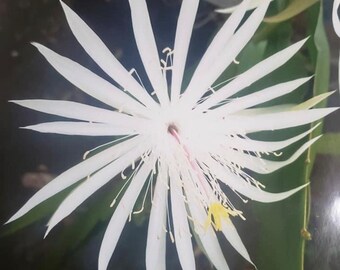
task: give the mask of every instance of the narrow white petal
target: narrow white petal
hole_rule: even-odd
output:
[[[304,78],[293,80],[288,82],[277,84],[260,91],[235,99],[229,103],[213,110],[213,113],[217,112],[223,112],[224,115],[231,114],[242,110],[247,108],[261,104],[276,98],[289,93],[295,90],[303,84],[310,80],[313,77]]]
[[[167,104],[169,101],[167,90],[167,86],[163,78],[160,65],[160,61],[157,49],[153,32],[147,7],[145,0],[129,0],[131,11],[131,15],[134,34],[137,46],[145,69],[155,92],[159,100],[163,104]]]
[[[340,22],[338,14],[338,10],[340,5],[340,0],[334,0],[333,4],[332,17],[333,26],[336,34],[337,34],[338,37],[340,37]]]
[[[335,93],[335,91],[331,91],[331,92],[324,93],[313,97],[291,108],[292,111],[302,110],[311,108],[313,107],[322,101],[327,98],[334,93]]]
[[[304,144],[288,159],[284,161],[272,161],[253,156],[239,152],[235,151],[232,154],[232,161],[241,166],[249,169],[255,172],[263,174],[267,174],[271,173],[288,165],[295,161],[298,158],[317,140],[322,136],[318,136],[309,141]]]
[[[198,100],[209,88],[218,78],[222,73],[237,56],[239,53],[249,41],[262,21],[269,4],[269,0],[265,0],[249,17],[247,20],[240,28],[232,37],[219,56],[209,68],[203,78],[199,78],[199,84],[197,81],[197,88],[194,89],[190,88],[190,92],[187,93],[187,95],[183,96],[183,101],[187,106],[192,107]]]
[[[145,111],[145,107],[116,87],[105,80],[79,64],[54,52],[41,44],[36,43],[32,43],[54,68],[69,81],[84,92],[106,104],[123,111],[140,114],[146,113]]]
[[[208,162],[213,172],[219,180],[223,183],[227,185],[232,189],[252,200],[261,202],[265,203],[269,203],[278,201],[283,200],[287,198],[309,185],[309,183],[303,185],[285,192],[277,193],[270,193],[262,190],[254,186],[247,182],[239,176],[238,176],[233,173],[228,169],[223,167],[210,158]]]
[[[201,111],[206,110],[211,107],[216,105],[223,100],[231,96],[260,79],[284,64],[303,46],[307,39],[306,38],[278,52],[257,64],[249,69],[245,72],[241,74],[228,84],[217,91],[212,95],[204,102],[196,107]]]
[[[228,270],[229,268],[225,259],[219,243],[214,230],[211,225],[205,228],[205,224],[207,220],[207,214],[202,204],[192,191],[196,188],[193,186],[191,181],[183,181],[186,195],[188,200],[188,205],[192,219],[194,224],[195,232],[198,236],[203,246],[204,250],[212,264],[214,265],[217,270]],[[196,175],[191,175],[194,177]]]
[[[180,263],[183,270],[191,270],[195,269],[195,261],[191,239],[191,235],[188,223],[187,215],[183,192],[182,193],[181,181],[179,178],[179,174],[170,169],[170,184],[171,200],[172,218],[174,227],[175,241],[177,251]]]
[[[300,134],[289,139],[284,140],[280,141],[261,141],[249,139],[244,139],[237,137],[228,137],[227,141],[227,145],[231,148],[235,148],[239,150],[246,151],[263,152],[261,153],[269,152],[273,152],[286,147],[298,141],[309,134],[319,126],[320,125],[315,125],[314,127]]]
[[[171,100],[174,101],[178,99],[181,91],[182,82],[185,65],[187,57],[187,54],[191,36],[196,14],[199,2],[199,0],[187,0],[183,1],[178,19],[177,26],[174,49],[173,61],[172,72],[171,95]]]
[[[29,100],[15,100],[9,101],[21,106],[42,112],[63,117],[86,121],[91,122],[108,123],[115,124],[122,127],[135,127],[139,125],[143,122],[143,124],[147,125],[147,120],[133,116],[128,115],[115,111],[108,110],[79,103],[69,101],[49,100],[45,100],[31,99]]]
[[[61,4],[66,16],[69,25],[74,35],[83,48],[98,65],[113,79],[126,90],[139,100],[142,103],[147,106],[155,106],[155,102],[140,85],[112,54],[102,41],[88,25],[72,10],[64,3],[60,1]]]
[[[139,170],[133,178],[131,182],[123,196],[120,201],[108,225],[104,235],[99,254],[98,265],[98,270],[106,270],[109,263],[111,257],[114,251],[121,233],[123,229],[127,219],[132,210],[135,203],[141,191],[146,179],[153,167],[155,159],[151,157]]]
[[[261,108],[254,108],[248,109],[235,113],[237,115],[244,115],[242,116],[251,115],[259,115],[269,113],[273,113],[289,111],[294,111],[305,110],[309,109],[313,107],[334,93],[336,91],[332,91],[330,92],[321,94],[311,98],[299,104],[290,104],[278,105]]]
[[[165,170],[160,166],[154,193],[152,201],[152,206],[149,221],[146,249],[146,269],[151,270],[166,270],[166,234],[165,230],[166,226],[166,212],[168,193],[168,176]]]
[[[239,4],[226,8],[214,10],[219,13],[224,13],[226,14],[231,13],[238,8],[240,4]],[[260,5],[265,0],[251,0],[247,8],[247,10],[251,10],[254,9]],[[272,1],[274,0],[270,0]]]
[[[113,136],[130,135],[138,133],[136,130],[132,130],[118,126],[100,123],[73,122],[72,121],[68,122],[58,121],[56,122],[48,122],[30,126],[22,127],[24,129],[28,129],[36,131],[43,133],[51,133],[67,135],[95,136]]]
[[[63,201],[59,206],[53,215],[48,223],[48,227],[44,237],[46,237],[52,228],[56,225],[67,216],[71,213],[83,202],[90,196],[114,177],[135,161],[140,158],[143,153],[148,150],[146,145],[142,145],[129,151],[129,152],[121,156],[114,161],[91,176],[72,191]]]
[[[229,220],[225,222],[222,222],[222,231],[224,235],[229,242],[238,253],[248,261],[252,264],[254,265],[254,264],[251,260],[247,250],[244,245],[236,229],[231,220]]]
[[[339,108],[324,108],[320,109],[315,109],[295,111],[291,111],[272,113],[255,115],[251,116],[237,116],[231,115],[225,118],[225,125],[228,129],[238,131],[245,133],[255,132],[269,130],[275,130],[287,128],[294,127],[307,124],[318,120],[338,109]]]
[[[7,223],[11,222],[19,218],[25,214],[37,205],[61,191],[67,188],[80,180],[96,171],[115,159],[121,155],[122,155],[137,145],[144,142],[144,137],[138,136],[113,146],[83,161],[61,174],[52,181],[47,184],[28,200],[25,205],[10,218]]]
[[[229,183],[232,182],[228,179],[229,186],[241,194],[252,200],[257,201],[264,203],[270,203],[279,201],[283,200],[287,198],[309,185],[309,183],[285,192],[277,193],[270,193],[259,189],[246,183],[245,185],[240,184],[240,183],[240,179],[234,179],[234,182],[239,182],[239,183]]]
[[[227,20],[222,27],[215,36],[199,63],[195,71],[185,92],[184,96],[191,95],[191,92],[195,92],[202,82],[202,78],[204,78],[209,70],[221,56],[221,52],[227,47],[228,47],[228,43],[233,35],[236,29],[240,23],[246,11],[247,5],[248,7],[249,0],[244,0],[240,5]],[[205,85],[206,89],[212,85]]]

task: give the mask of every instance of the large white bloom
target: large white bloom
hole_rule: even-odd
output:
[[[124,226],[144,185],[153,185],[153,202],[150,216],[146,252],[146,265],[148,269],[165,269],[165,246],[167,232],[176,246],[182,269],[196,269],[191,237],[195,233],[211,262],[218,269],[229,269],[214,231],[221,231],[233,247],[247,260],[251,260],[230,218],[244,218],[241,211],[235,208],[221,189],[225,184],[242,197],[262,202],[273,202],[286,198],[304,187],[302,186],[286,192],[274,194],[263,191],[260,183],[245,172],[244,168],[262,174],[268,174],[296,160],[317,138],[305,143],[286,161],[270,161],[262,158],[261,154],[275,154],[281,149],[305,137],[311,130],[283,141],[259,141],[247,138],[249,133],[288,128],[307,124],[317,120],[332,112],[335,108],[309,109],[329,94],[319,96],[299,105],[284,105],[262,108],[251,108],[289,93],[311,79],[303,78],[281,83],[236,99],[232,96],[284,64],[303,46],[305,40],[296,43],[264,60],[224,85],[217,91],[213,91],[213,84],[225,69],[234,59],[251,38],[263,19],[270,1],[263,1],[239,28],[249,1],[243,1],[218,32],[203,56],[193,75],[187,88],[182,91],[182,83],[188,48],[199,0],[184,0],[179,15],[174,50],[169,50],[161,66],[145,0],[130,0],[132,22],[136,42],[144,66],[155,95],[150,95],[119,62],[90,28],[65,4],[61,3],[73,34],[92,59],[125,90],[123,91],[79,64],[54,52],[40,44],[33,44],[59,73],[84,92],[110,106],[113,110],[108,110],[68,101],[40,100],[23,100],[14,102],[27,108],[76,120],[44,123],[26,127],[39,132],[91,136],[122,136],[116,144],[85,160],[58,176],[34,195],[8,222],[18,219],[38,204],[84,178],[90,176],[71,192],[56,210],[48,224],[47,234],[54,226],[73,211],[92,194],[125,169],[131,166],[134,172],[126,180],[128,185],[118,204],[108,225],[102,243],[99,256],[99,270],[106,269]],[[171,83],[167,82],[166,72],[171,69]]]

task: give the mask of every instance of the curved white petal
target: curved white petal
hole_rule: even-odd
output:
[[[181,266],[183,270],[191,270],[195,269],[195,261],[191,239],[191,235],[188,223],[186,208],[183,195],[180,177],[178,173],[173,171],[172,168],[169,168],[170,180],[171,202],[171,206],[172,218],[174,227],[175,241],[177,251]]]
[[[333,1],[332,18],[333,26],[336,34],[337,34],[338,37],[340,37],[340,22],[338,14],[338,10],[340,5],[340,0],[335,0]]]
[[[298,104],[291,108],[291,111],[294,111],[308,109],[313,107],[322,101],[327,98],[334,93],[336,92],[334,91],[329,91],[331,92],[324,93],[313,97],[299,104]]]
[[[230,219],[222,223],[222,231],[224,235],[229,242],[237,252],[249,262],[254,265],[254,264],[250,258],[250,257],[247,250],[244,245],[235,227]]]
[[[148,176],[154,165],[155,160],[154,157],[150,157],[141,167],[132,180],[116,208],[114,214],[113,214],[105,232],[102,243],[100,249],[98,263],[98,270],[106,270],[109,263],[111,257],[114,251],[121,233],[128,217],[131,212],[136,201]]]
[[[188,201],[188,207],[193,221],[195,232],[198,236],[203,246],[204,250],[212,264],[214,265],[217,270],[228,270],[229,268],[225,259],[219,243],[215,233],[211,225],[205,228],[205,224],[207,220],[207,214],[203,206],[201,201],[195,196],[194,187],[191,181],[183,181],[184,185],[185,193],[187,197]],[[190,177],[186,175],[186,179],[189,179]],[[195,177],[195,175],[192,176]]]
[[[269,0],[265,0],[249,17],[247,20],[240,28],[232,37],[228,43],[219,56],[209,68],[202,78],[200,78],[199,85],[197,85],[197,88],[191,90],[190,94],[184,95],[182,101],[186,106],[191,108],[198,100],[209,88],[218,78],[222,73],[237,56],[254,34],[256,30],[259,26],[265,14],[269,4]]]
[[[83,161],[61,174],[43,187],[28,200],[25,205],[16,212],[6,223],[11,222],[19,218],[25,214],[37,205],[61,191],[67,188],[101,168],[107,164],[125,153],[131,149],[144,142],[145,137],[139,136],[132,138],[111,147]]]
[[[313,77],[309,77],[305,78],[302,78],[274,85],[263,90],[255,92],[251,94],[237,98],[230,102],[217,108],[212,111],[214,114],[219,112],[225,115],[234,113],[245,109],[254,106],[261,104],[276,98],[290,93],[295,90],[303,84],[310,80]]]
[[[21,106],[38,111],[46,113],[63,117],[86,121],[91,122],[108,123],[123,124],[127,122],[132,121],[137,118],[139,121],[143,120],[136,117],[132,117],[128,115],[114,111],[104,109],[75,102],[70,101],[56,100],[50,100],[30,99],[28,100],[13,100],[9,101]]]
[[[321,94],[311,98],[299,104],[289,104],[277,105],[261,108],[254,108],[248,109],[235,113],[235,115],[245,115],[243,116],[250,115],[256,115],[270,113],[274,113],[288,111],[292,111],[305,110],[309,109],[313,107],[334,93],[336,91],[332,91],[330,92]]]
[[[213,174],[223,183],[244,196],[252,200],[257,201],[264,203],[269,203],[278,201],[283,200],[287,198],[309,185],[309,183],[305,184],[293,189],[289,190],[285,192],[277,193],[270,193],[260,189],[247,182],[239,176],[233,173],[227,168],[225,168],[210,158],[209,159],[205,159],[205,161],[209,166]]]
[[[318,120],[338,109],[339,108],[323,108],[319,109],[315,109],[294,111],[288,111],[272,113],[254,115],[250,116],[233,115],[227,116],[222,127],[220,128],[226,127],[226,131],[227,130],[243,133],[248,133],[269,130],[275,130],[282,129],[304,125]]]
[[[232,157],[232,162],[233,162],[241,166],[249,169],[255,172],[263,174],[267,174],[271,173],[288,165],[295,161],[298,158],[317,140],[322,136],[318,136],[310,140],[304,144],[288,159],[284,161],[275,161],[267,160],[257,157],[242,153],[237,151],[233,151],[233,153],[229,153]]]
[[[216,105],[223,100],[229,97],[243,89],[249,86],[256,81],[260,79],[284,64],[302,47],[308,38],[306,38],[280,51],[269,57],[257,64],[238,76],[228,84],[217,91],[201,104],[196,108],[202,111],[209,109],[211,107]]]
[[[273,152],[286,147],[298,141],[304,137],[309,134],[319,126],[320,125],[315,125],[314,127],[300,134],[289,139],[288,139],[281,141],[261,141],[249,139],[243,139],[235,136],[233,137],[229,137],[226,139],[228,147],[244,151],[251,151],[264,153],[267,152]]]
[[[155,102],[140,85],[112,54],[102,41],[88,25],[71,9],[67,6],[64,2],[60,1],[61,4],[66,16],[69,25],[74,35],[83,48],[98,65],[113,79],[126,90],[139,100],[140,102],[149,107],[155,107]]]
[[[200,85],[202,80],[206,75],[209,70],[215,63],[216,59],[221,58],[221,53],[227,46],[228,48],[228,43],[232,37],[235,31],[241,22],[243,18],[247,8],[249,0],[244,0],[239,6],[227,20],[222,27],[215,36],[204,54],[197,67],[194,73],[186,90],[184,95],[190,95],[190,92],[195,92]],[[208,85],[207,87],[212,86]]]
[[[119,89],[105,80],[84,67],[68,58],[62,56],[42,45],[37,43],[32,43],[46,59],[60,74],[77,87],[89,95],[97,99],[106,104],[123,111],[139,114],[147,113],[144,106],[139,103]]]
[[[127,167],[131,165],[131,163],[140,158],[143,153],[148,150],[147,145],[143,145],[135,148],[131,150],[127,153],[119,157],[114,161],[91,176],[86,180],[74,189],[62,202],[57,209],[49,221],[47,230],[45,234],[45,238],[47,236],[51,229],[67,216],[71,213],[83,202],[90,196],[114,177],[122,171]]]
[[[146,270],[166,270],[166,253],[166,234],[165,230],[166,226],[166,210],[168,198],[168,176],[165,170],[160,166],[154,193],[152,201],[152,206],[149,221],[146,249]]]
[[[100,123],[73,122],[71,121],[69,122],[58,121],[54,122],[48,122],[30,126],[22,127],[22,129],[27,129],[37,131],[43,133],[51,133],[67,135],[95,136],[111,136],[132,135],[138,133],[136,129],[134,130],[129,129],[117,126],[118,125],[112,125]]]
[[[151,24],[147,7],[145,0],[129,0],[131,11],[131,15],[134,34],[136,42],[144,67],[155,92],[161,104],[167,104],[169,101],[169,97],[167,91],[167,86],[164,80],[161,70],[159,57]]]
[[[171,93],[171,98],[172,102],[176,101],[179,97],[181,90],[183,76],[187,55],[189,45],[193,27],[199,2],[199,0],[187,0],[183,1],[177,23],[176,35],[175,40],[173,60],[172,70]]]

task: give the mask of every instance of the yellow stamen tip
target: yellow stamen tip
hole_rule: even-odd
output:
[[[215,228],[216,231],[221,231],[222,229],[222,221],[225,220],[229,220],[229,215],[236,216],[237,212],[234,211],[228,208],[227,208],[220,203],[219,202],[215,202],[211,204],[210,204],[208,212],[207,219],[204,226],[206,230],[210,224],[211,225]]]

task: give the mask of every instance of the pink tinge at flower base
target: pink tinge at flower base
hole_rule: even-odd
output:
[[[32,43],[52,66],[63,76],[82,91],[113,108],[105,109],[69,101],[43,100],[16,100],[11,102],[38,111],[74,120],[51,122],[24,127],[38,132],[88,136],[119,136],[114,145],[88,158],[61,174],[38,191],[8,222],[16,220],[45,200],[85,178],[61,203],[49,221],[46,234],[64,218],[70,214],[93,193],[102,187],[119,173],[126,182],[119,194],[114,194],[111,206],[116,205],[104,235],[99,254],[98,269],[103,270],[107,268],[125,224],[131,215],[140,213],[143,209],[135,210],[134,205],[144,186],[147,185],[147,192],[154,185],[146,248],[146,269],[160,270],[166,267],[165,259],[167,234],[176,247],[182,269],[195,269],[195,261],[192,243],[192,233],[196,236],[209,259],[216,269],[229,269],[215,232],[220,231],[240,255],[253,264],[251,259],[231,219],[245,218],[241,210],[236,209],[223,191],[223,186],[228,186],[243,200],[248,199],[266,203],[282,200],[303,189],[305,185],[280,193],[270,193],[263,190],[264,186],[250,175],[245,169],[261,174],[269,174],[293,162],[320,137],[303,143],[291,157],[282,161],[266,160],[262,155],[280,155],[282,149],[303,139],[314,130],[316,126],[296,136],[279,141],[261,141],[248,138],[248,134],[261,131],[272,131],[304,125],[317,121],[338,108],[312,109],[314,105],[328,97],[329,93],[314,97],[301,104],[285,104],[269,107],[257,107],[264,103],[290,93],[311,79],[311,77],[297,79],[271,86],[258,92],[233,99],[234,95],[286,63],[304,45],[306,38],[271,56],[245,71],[229,82],[217,87],[213,85],[222,72],[230,65],[254,34],[264,17],[270,1],[264,0],[241,25],[250,1],[246,0],[239,5],[212,40],[193,74],[188,86],[184,90],[182,83],[188,50],[199,0],[183,0],[178,19],[174,50],[165,49],[165,60],[160,61],[145,0],[130,0],[132,24],[136,43],[147,75],[153,88],[148,91],[125,69],[93,31],[65,3],[61,4],[72,32],[85,51],[124,91],[118,88],[81,65],[37,43]],[[122,172],[131,167],[132,173],[127,178]],[[171,84],[167,80],[167,72],[171,72]]]

